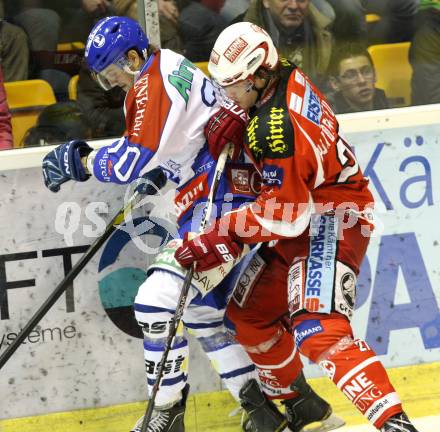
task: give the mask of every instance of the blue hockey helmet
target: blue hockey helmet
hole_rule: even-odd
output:
[[[95,25],[88,37],[85,50],[85,58],[91,72],[98,75],[111,65],[115,64],[130,73],[126,57],[126,53],[131,49],[136,49],[146,60],[148,56],[147,51],[149,44],[149,40],[138,22],[127,17],[119,16],[115,16],[102,19]],[[101,86],[104,83],[100,82]]]

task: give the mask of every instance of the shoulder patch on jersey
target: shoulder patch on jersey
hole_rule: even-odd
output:
[[[291,122],[287,111],[284,107],[271,107],[268,120],[267,119],[268,133],[266,137],[267,149],[269,154],[281,156],[286,156],[289,148],[288,137],[286,133],[286,116],[289,123]]]
[[[250,121],[247,127],[246,133],[248,146],[256,160],[260,160],[263,154],[264,147],[262,142],[259,139],[257,135],[257,131],[259,128],[260,119],[259,115],[255,115]]]
[[[313,91],[309,83],[306,83],[306,87],[304,96],[302,109],[301,114],[304,117],[315,124],[315,125],[320,126],[322,111],[320,99],[318,95]]]
[[[194,73],[196,68],[194,64],[185,58],[180,64],[178,70],[173,70],[172,74],[168,75],[168,80],[171,85],[177,90],[180,95],[184,100],[186,105],[188,104],[189,96],[191,91]]]
[[[284,169],[275,165],[269,164],[264,164],[262,172],[262,177],[263,183],[270,186],[274,186],[281,187],[283,182],[284,174]]]
[[[300,347],[305,340],[316,334],[323,333],[324,329],[321,324],[321,320],[306,320],[297,325],[294,330],[294,336],[296,347]]]
[[[293,155],[293,131],[288,110],[284,107],[272,106],[258,112],[250,121],[247,128],[247,142],[248,146],[256,160],[260,160],[264,157],[272,159],[289,157]]]

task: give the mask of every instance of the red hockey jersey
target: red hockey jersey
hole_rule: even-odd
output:
[[[344,213],[348,210],[353,214],[371,222],[373,202],[373,197],[368,188],[368,181],[363,175],[353,151],[341,135],[338,122],[329,105],[319,91],[299,68],[295,68],[287,62],[283,62],[280,81],[273,96],[253,112],[247,129],[245,145],[261,174],[263,181],[261,192],[256,201],[230,213],[229,230],[232,236],[245,243],[266,242],[272,240],[299,236],[307,228],[312,214],[333,211]]]

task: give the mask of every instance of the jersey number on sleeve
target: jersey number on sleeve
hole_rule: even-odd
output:
[[[337,143],[337,156],[342,168],[337,180],[337,183],[347,183],[351,177],[355,176],[359,170],[359,166],[355,156],[348,145],[340,138]]]

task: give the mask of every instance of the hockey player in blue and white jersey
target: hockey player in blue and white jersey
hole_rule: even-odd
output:
[[[159,50],[149,45],[146,35],[135,21],[125,17],[109,17],[98,22],[88,37],[85,54],[86,60],[96,80],[107,90],[117,85],[127,91],[125,104],[126,134],[111,145],[94,150],[85,141],[73,141],[59,146],[46,155],[42,166],[46,187],[55,192],[68,180],[85,181],[92,175],[102,182],[127,184],[159,167],[176,186],[175,204],[177,209],[178,231],[181,236],[188,232],[197,231],[202,212],[195,212],[207,198],[216,162],[209,152],[204,134],[204,128],[210,117],[220,109],[216,94],[209,79],[186,58],[169,50]],[[196,337],[229,391],[242,405],[249,414],[248,430],[263,431],[293,431],[272,402],[266,399],[260,391],[254,366],[241,346],[231,341],[223,324],[224,311],[239,270],[239,264],[231,271],[232,265],[195,276],[189,293],[187,306],[183,316],[183,323]],[[139,289],[134,305],[136,317],[144,332],[144,352],[149,390],[154,384],[159,364],[182,286],[182,276],[186,271],[174,260],[174,252],[181,243],[177,239],[166,246],[149,269],[149,276]],[[183,419],[188,388],[186,368],[188,355],[187,339],[179,332],[168,357],[168,364],[156,400],[156,411],[147,431],[154,432],[184,432]],[[217,193],[217,208],[221,208],[224,195],[229,192],[233,198],[228,204],[228,210],[254,198],[253,181],[258,175],[251,165],[238,161],[228,164]],[[141,431],[141,419],[132,431]]]

